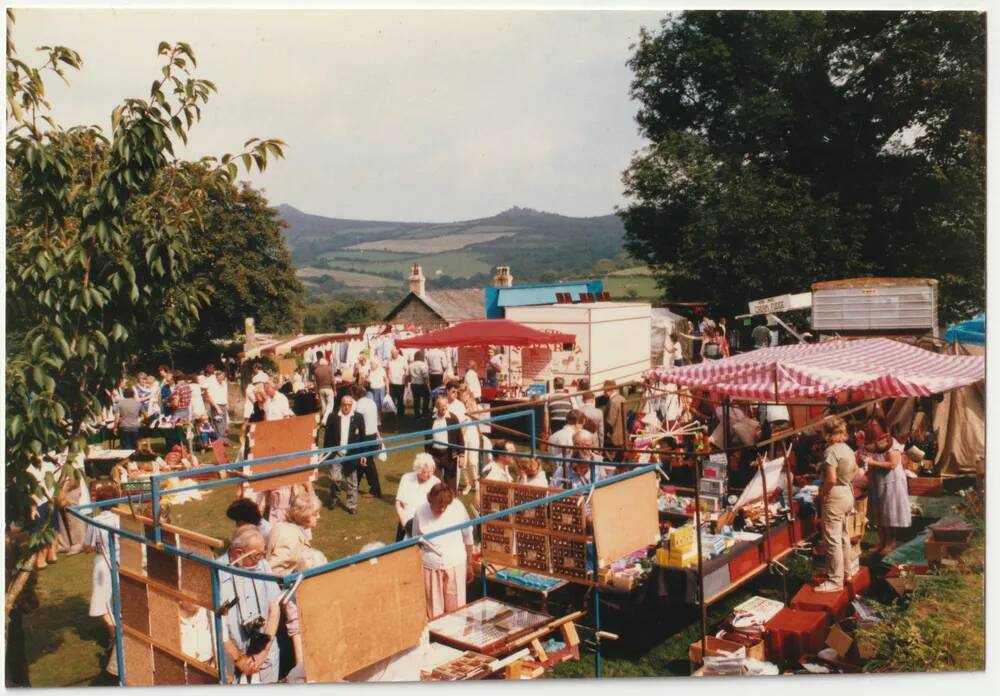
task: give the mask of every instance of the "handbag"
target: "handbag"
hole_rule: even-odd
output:
[[[376,455],[379,462],[384,463],[388,461],[388,455],[385,448],[384,443],[379,436],[378,441],[378,454]]]
[[[404,406],[409,407],[413,407],[414,401],[411,384],[407,384],[405,388],[403,398],[403,402]]]
[[[391,396],[387,393],[382,400],[381,406],[381,410],[383,414],[395,415],[397,413],[397,409],[395,404]]]

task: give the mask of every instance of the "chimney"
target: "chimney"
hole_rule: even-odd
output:
[[[422,297],[425,293],[426,280],[422,272],[421,265],[415,264],[411,267],[411,271],[409,279],[409,288],[412,293]]]
[[[495,287],[511,287],[513,284],[513,277],[508,266],[497,266],[495,270],[494,283]]]

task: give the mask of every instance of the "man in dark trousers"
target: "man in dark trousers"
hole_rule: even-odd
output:
[[[451,488],[453,492],[457,492],[457,457],[463,451],[461,447],[463,442],[460,428],[455,428],[446,432],[435,432],[432,437],[432,442],[426,445],[426,451],[432,455],[437,466],[436,475]],[[459,425],[460,421],[458,417],[449,411],[449,403],[447,397],[441,395],[435,402],[435,408],[432,418],[431,428],[436,430]]]
[[[335,460],[348,455],[356,455],[362,451],[358,448],[346,449],[347,445],[364,442],[364,421],[362,415],[354,412],[354,398],[346,394],[341,400],[339,409],[331,413],[326,421],[323,448],[342,448],[327,455],[327,460],[334,460],[331,469],[331,495],[328,507],[333,510],[339,498],[340,482],[346,479],[347,495],[347,511],[352,515],[357,513],[358,487],[358,464],[364,462],[364,458],[340,462]]]

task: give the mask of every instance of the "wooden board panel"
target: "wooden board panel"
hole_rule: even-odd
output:
[[[122,623],[144,634],[149,634],[149,610],[148,589],[145,583],[119,573],[119,585],[121,601]]]
[[[250,429],[251,451],[250,459],[257,459],[311,450],[315,447],[315,439],[318,423],[316,414],[311,414],[267,422],[259,422],[252,424]],[[266,491],[295,484],[303,484],[310,480],[312,471],[306,471],[253,482],[252,486],[255,491]],[[265,464],[251,465],[251,474],[257,474],[286,469],[310,463],[310,456],[303,456]]]
[[[517,529],[515,533],[515,549],[517,560],[517,567],[546,574],[550,572],[548,537],[543,533],[535,533]]]
[[[150,578],[175,589],[179,587],[179,557],[151,546],[147,546],[146,550],[147,560],[147,573]],[[166,543],[177,543],[175,541]]]
[[[599,567],[604,567],[627,554],[649,545],[658,543],[660,537],[658,520],[657,495],[657,476],[654,471],[643,475],[617,482],[610,485],[595,489],[592,500],[594,536]]]
[[[154,673],[154,681],[155,685],[186,685],[185,662],[179,659],[158,648],[154,647],[153,651]]]
[[[515,566],[517,561],[514,546],[514,530],[510,527],[495,522],[483,524],[482,529],[482,554],[484,561],[505,566]]]
[[[120,562],[121,566],[140,574],[144,573],[142,558],[143,553],[142,549],[143,545],[139,542],[124,537],[120,537]],[[127,517],[121,516],[119,521],[120,528],[138,535],[142,536],[144,532],[142,523],[134,520]]]
[[[416,645],[427,622],[422,563],[418,546],[413,546],[379,557],[377,563],[362,562],[304,580],[297,593],[307,678],[308,682],[331,682]]]
[[[513,520],[516,525],[529,527],[544,530],[548,527],[547,505],[543,505],[516,513]],[[518,485],[513,487],[512,501],[514,506],[517,506],[542,499],[550,494],[549,489],[536,487]]]
[[[217,675],[199,668],[190,661],[187,665],[187,683],[190,685],[209,685],[218,684],[219,680]]]
[[[572,496],[549,503],[549,527],[551,531],[580,536],[586,536],[586,528],[585,507],[582,503],[582,496]]]
[[[187,593],[195,595],[207,602],[212,601],[211,567],[195,561],[181,558],[181,567],[180,588]],[[200,543],[181,538],[180,543],[181,549],[209,559],[215,558],[211,547]]]
[[[149,644],[134,636],[127,633],[123,636],[125,672],[125,681],[127,686],[152,686],[154,682],[154,670],[152,649]]]
[[[561,537],[553,535],[549,537],[549,546],[552,575],[569,579],[579,582],[588,580],[587,555],[587,541]]]
[[[149,613],[150,635],[155,636],[157,640],[177,652],[181,652],[180,620],[178,600],[171,596],[149,587]]]

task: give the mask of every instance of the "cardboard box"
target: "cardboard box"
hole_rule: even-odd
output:
[[[930,565],[940,564],[944,559],[958,559],[967,547],[967,543],[957,542],[951,542],[928,540],[925,545],[925,557]]]
[[[825,641],[826,645],[835,650],[840,658],[845,658],[850,650],[854,642],[853,638],[849,635],[838,625],[834,624],[831,628]]]
[[[943,495],[943,478],[939,477],[918,477],[914,478],[908,478],[908,494],[914,496],[939,496]]]
[[[705,638],[707,655],[721,655],[724,653],[735,653],[741,655],[746,655],[747,653],[745,646],[735,642],[722,639],[711,636]],[[703,662],[702,643],[700,640],[689,645],[689,660],[693,670]]]

